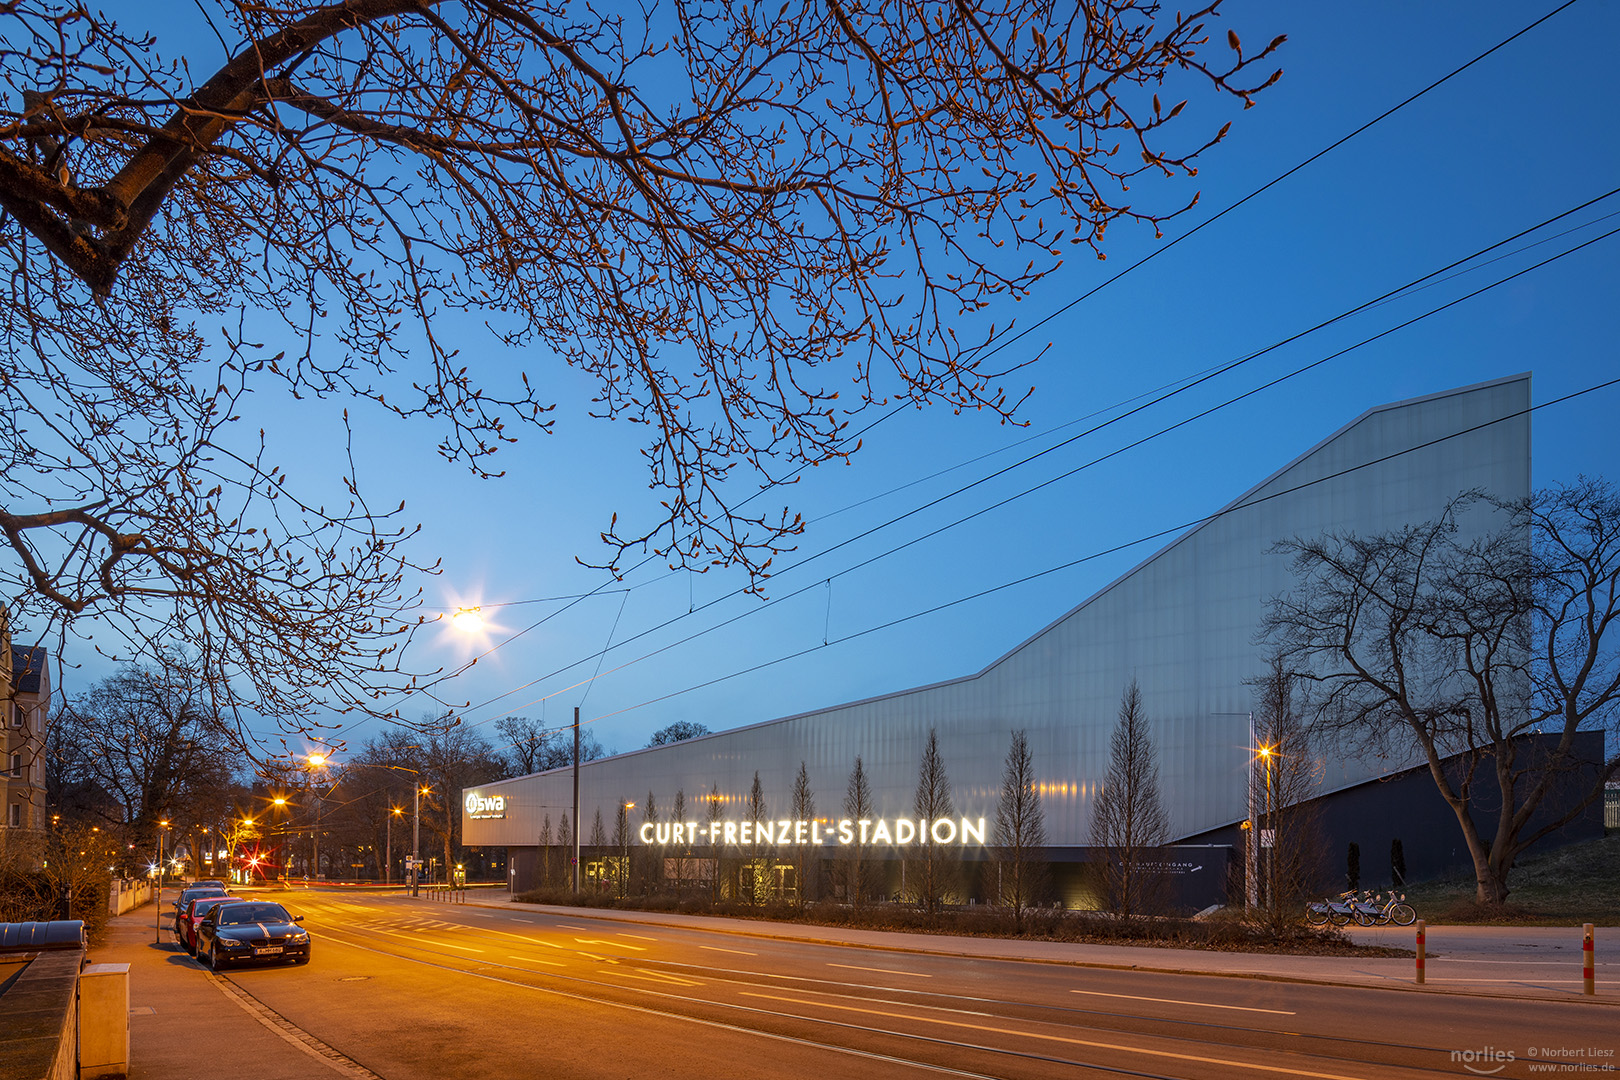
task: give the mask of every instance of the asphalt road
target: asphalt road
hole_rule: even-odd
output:
[[[370,1074],[390,1080],[528,1077],[567,1078],[839,1078],[943,1075],[978,1077],[1366,1078],[1470,1075],[1535,1076],[1545,1064],[1619,1065],[1620,1015],[1613,1007],[1584,1002],[1495,999],[900,953],[640,924],[606,918],[445,905],[398,895],[298,892],[277,896],[304,919],[315,941],[310,965],[231,970],[226,988],[287,1038],[302,1038],[332,1055],[357,1079]]]

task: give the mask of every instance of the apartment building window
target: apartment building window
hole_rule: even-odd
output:
[[[14,703],[12,707],[11,726],[14,728],[21,728],[25,726],[25,720],[26,714],[23,706]]]
[[[21,828],[22,822],[22,805],[19,803],[14,803],[9,806],[8,823],[9,827],[14,828]]]
[[[22,757],[21,753],[12,753],[10,761],[10,772],[13,777],[21,777],[23,774]]]

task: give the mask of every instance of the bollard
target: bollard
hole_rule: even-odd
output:
[[[1415,982],[1420,985],[1425,983],[1425,968],[1426,924],[1424,920],[1418,920],[1416,924],[1416,955]]]
[[[1583,994],[1588,995],[1595,995],[1594,934],[1594,924],[1586,923],[1583,927]]]

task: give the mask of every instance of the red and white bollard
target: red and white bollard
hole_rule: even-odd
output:
[[[1416,955],[1415,982],[1420,985],[1425,983],[1426,924],[1424,920],[1418,920],[1416,924]]]
[[[1583,925],[1583,994],[1588,995],[1595,995],[1594,934],[1594,924],[1588,923]]]

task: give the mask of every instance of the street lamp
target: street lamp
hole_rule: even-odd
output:
[[[1273,760],[1277,755],[1277,748],[1263,743],[1257,750],[1264,763],[1265,779],[1265,803],[1264,814],[1265,828],[1262,832],[1261,847],[1264,852],[1267,885],[1266,908],[1274,912],[1276,907],[1275,894],[1275,854],[1276,834],[1273,813],[1273,787],[1272,774]],[[1269,833],[1269,844],[1266,839]]]
[[[309,788],[315,803],[315,822],[312,834],[312,872],[317,881],[321,879],[318,849],[322,803],[321,797],[317,789],[314,777],[315,770],[325,767],[329,755],[321,752],[315,752],[307,756],[311,777]]]
[[[157,891],[155,897],[156,918],[155,931],[155,944],[161,944],[161,928],[162,916],[161,903],[164,860],[164,832],[169,826],[169,820],[163,819],[159,821],[160,828],[158,837],[159,843],[159,849],[156,867],[157,873]]]
[[[417,784],[414,791],[413,828],[413,849],[411,879],[412,897],[419,896],[419,881],[421,872],[420,859],[420,799],[422,794],[431,794],[431,789]]]
[[[392,821],[397,817],[402,816],[402,808],[394,806],[386,819],[385,835],[386,839],[385,860],[385,885],[391,885],[391,829]]]

